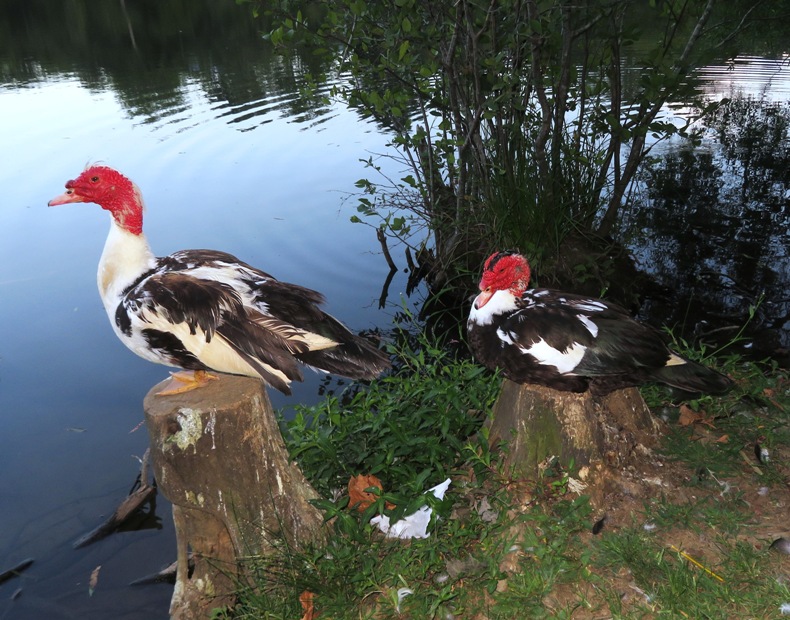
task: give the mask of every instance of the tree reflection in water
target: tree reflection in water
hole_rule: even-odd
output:
[[[790,258],[787,253],[790,242],[790,144],[790,105],[741,96],[726,100],[706,124],[702,146],[675,145],[654,160],[641,176],[637,200],[624,225],[634,232],[629,244],[641,266],[655,276],[669,294],[654,299],[645,313],[679,329],[687,336],[718,330],[719,340],[727,340],[748,317],[749,307],[761,300],[750,332],[757,335],[758,343],[768,353],[790,346]]]

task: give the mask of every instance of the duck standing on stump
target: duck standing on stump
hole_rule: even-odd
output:
[[[112,214],[111,227],[98,268],[98,288],[114,332],[131,351],[150,361],[194,372],[173,374],[174,381],[159,394],[179,393],[198,387],[214,377],[207,370],[259,378],[287,395],[291,381],[304,379],[299,364],[354,379],[373,379],[390,366],[388,356],[318,307],[325,300],[320,293],[297,285],[282,282],[226,253],[210,250],[185,250],[160,258],[154,256],[143,233],[143,198],[137,186],[122,174],[106,166],[90,166],[75,179],[66,183],[66,192],[48,202],[49,206],[83,202],[97,204]]]
[[[524,256],[511,252],[496,252],[486,260],[479,286],[480,292],[474,300],[467,325],[470,348],[477,359],[489,368],[501,370],[505,377],[517,383],[533,383],[564,391],[581,392],[590,389],[593,394],[603,395],[617,389],[639,385],[646,382],[660,382],[686,391],[719,394],[725,392],[733,383],[726,376],[680,356],[669,349],[657,331],[632,319],[624,309],[602,300],[545,289],[529,289],[530,267]]]

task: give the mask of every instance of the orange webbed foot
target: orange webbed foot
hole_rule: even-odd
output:
[[[156,393],[157,396],[164,396],[178,394],[201,388],[207,384],[210,380],[219,380],[218,376],[202,370],[187,371],[171,373],[171,378],[162,390]]]

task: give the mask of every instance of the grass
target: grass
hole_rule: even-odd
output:
[[[716,565],[709,568],[679,548],[665,546],[659,537],[632,529],[603,537],[597,559],[603,579],[608,575],[615,579],[625,571],[633,582],[630,586],[636,597],[627,616],[622,605],[616,610],[625,617],[639,617],[640,613],[690,618],[730,618],[739,617],[768,618],[778,616],[782,603],[787,602],[790,594],[787,584],[776,578],[782,574],[781,559],[778,555],[769,555],[749,543],[721,535],[716,538],[719,554]]]
[[[501,619],[520,618],[779,618],[783,604],[790,604],[790,557],[769,549],[773,538],[790,535],[790,466],[790,379],[787,372],[769,363],[758,364],[733,356],[720,361],[737,385],[727,397],[698,399],[685,404],[696,413],[695,422],[682,425],[678,406],[659,388],[646,388],[644,394],[655,413],[667,419],[667,431],[656,459],[660,472],[629,472],[635,480],[661,479],[641,486],[647,492],[597,494],[598,504],[572,491],[575,472],[552,467],[537,480],[510,479],[498,471],[498,455],[488,451],[482,422],[498,392],[500,379],[424,340],[405,338],[393,353],[400,362],[394,374],[355,392],[329,398],[317,408],[303,408],[284,428],[292,452],[324,499],[318,503],[328,519],[329,541],[324,547],[298,551],[285,548],[279,553],[249,560],[249,579],[239,584],[239,602],[233,610],[217,610],[216,618],[252,619],[337,618]],[[404,541],[386,539],[368,522],[373,513],[406,514],[427,503],[434,510],[429,538]],[[384,483],[380,498],[364,511],[350,510],[344,489],[350,475],[374,472]],[[453,481],[444,502],[430,500],[422,493],[449,475]],[[299,602],[304,592],[313,593],[314,617]],[[768,458],[757,459],[754,446],[766,449]],[[385,500],[398,505],[386,510]]]

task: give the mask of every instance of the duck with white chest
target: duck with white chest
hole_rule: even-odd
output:
[[[719,394],[728,390],[732,383],[726,376],[671,351],[657,331],[632,319],[624,309],[606,301],[543,288],[529,289],[530,267],[524,256],[510,252],[496,252],[486,260],[479,286],[480,292],[474,300],[467,324],[470,347],[476,358],[487,367],[500,369],[507,378],[518,383],[535,383],[563,391],[582,392],[589,389],[596,394],[605,394],[614,390],[650,382],[664,383],[686,391]]]
[[[99,265],[97,280],[101,298],[115,333],[131,351],[150,361],[191,371],[174,375],[176,382],[159,394],[191,390],[212,378],[208,371],[257,377],[288,395],[290,382],[303,380],[301,365],[354,379],[372,379],[391,366],[387,355],[368,340],[357,335],[319,307],[325,299],[314,290],[280,281],[226,253],[212,250],[183,250],[158,259],[152,252],[143,231],[143,198],[137,186],[122,174],[107,166],[91,166],[76,178],[66,183],[66,192],[49,201],[49,206],[83,202],[97,204],[112,215],[110,230]]]

